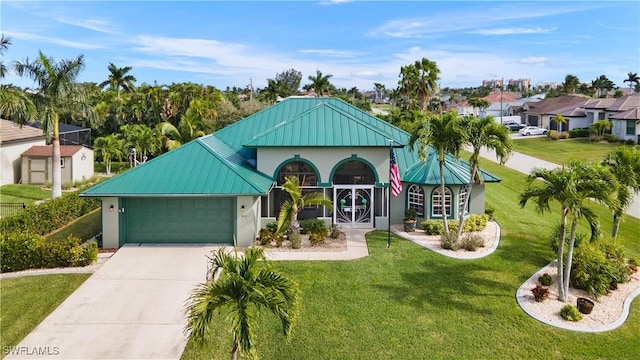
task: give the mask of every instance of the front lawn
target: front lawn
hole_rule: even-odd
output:
[[[513,141],[514,145],[514,151],[518,152],[561,165],[567,164],[570,159],[597,161],[602,160],[606,154],[612,151],[618,146],[629,146],[616,143],[610,143],[606,142],[594,143],[590,142],[588,138],[580,138],[561,140],[552,140],[546,137],[535,138],[519,139]]]
[[[51,190],[45,189],[38,185],[18,184],[8,184],[0,187],[0,201],[3,203],[24,203],[31,206],[35,201],[50,198],[51,194]]]
[[[374,231],[367,235],[370,256],[355,261],[279,262],[274,264],[299,282],[302,292],[302,310],[299,324],[290,343],[284,341],[278,321],[265,312],[260,322],[256,347],[262,359],[632,359],[640,352],[640,342],[636,339],[640,329],[640,301],[634,300],[629,319],[618,329],[598,334],[572,332],[545,325],[527,316],[516,303],[515,294],[518,287],[531,275],[554,259],[548,240],[550,230],[560,217],[556,208],[543,216],[538,215],[531,204],[521,210],[517,203],[518,196],[526,185],[525,176],[485,160],[481,166],[504,180],[499,184],[488,184],[487,201],[495,210],[495,217],[502,228],[501,244],[493,255],[477,260],[452,260],[393,235],[391,249],[386,249],[387,232]],[[201,350],[189,341],[182,359],[227,358],[232,341],[228,326],[223,313],[213,328],[210,342]],[[637,239],[640,220],[628,217],[621,227],[619,241],[628,247],[628,255],[640,256],[640,244]],[[598,207],[605,235],[610,231],[611,218],[604,208]],[[582,223],[580,231],[588,232]]]
[[[0,311],[0,342],[2,348],[15,346],[74,291],[88,278],[91,274],[60,274],[54,275],[28,276],[17,278],[0,279],[1,304]]]

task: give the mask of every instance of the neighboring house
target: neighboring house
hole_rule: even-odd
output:
[[[61,145],[80,145],[85,147],[92,148],[91,139],[91,128],[85,128],[73,125],[65,124],[60,123],[58,126],[59,130],[59,139]],[[27,125],[40,129],[42,125],[38,122],[32,122]]]
[[[632,140],[639,144],[640,144],[640,93],[636,93],[617,99],[609,106],[605,110],[606,116],[612,123],[612,127],[611,132],[620,139],[627,140]]]
[[[522,107],[523,115],[527,124],[534,126],[538,126],[546,129],[550,129],[551,119],[559,109],[565,109],[571,106],[577,107],[583,104],[588,99],[586,96],[574,94],[564,96],[549,98],[535,102],[525,102]]]
[[[0,185],[19,183],[21,180],[21,154],[32,146],[45,144],[45,137],[42,131],[38,130],[26,125],[21,127],[8,120],[0,119]]]
[[[87,190],[80,195],[102,198],[103,247],[117,247],[130,243],[208,243],[231,244],[235,238],[239,247],[252,245],[260,229],[277,218],[282,203],[288,199],[288,194],[281,188],[287,176],[298,176],[305,192],[320,192],[332,200],[334,207],[333,213],[323,206],[311,206],[301,210],[299,218],[319,218],[343,228],[368,228],[387,229],[389,222],[401,224],[407,207],[417,209],[420,219],[442,219],[441,202],[445,203],[445,216],[453,219],[461,215],[460,206],[467,195],[464,187],[470,176],[469,165],[447,155],[445,174],[447,185],[444,195],[439,190],[439,172],[436,156],[431,152],[425,165],[407,146],[410,134],[337,98],[296,98],[286,99],[207,136],[199,138]],[[395,153],[404,190],[389,201],[390,144]],[[484,185],[476,184],[465,213],[484,213],[485,201]],[[495,176],[482,171],[485,182],[499,182]]]
[[[61,145],[61,179],[62,183],[73,183],[91,178],[94,173],[94,155],[93,150],[82,146],[72,145]],[[52,181],[52,152],[53,150],[51,145],[40,145],[33,146],[21,154],[22,160],[22,182],[28,184],[42,184]]]

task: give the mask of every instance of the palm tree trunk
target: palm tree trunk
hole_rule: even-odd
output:
[[[558,239],[557,260],[558,287],[558,295],[561,301],[566,302],[567,300],[567,294],[565,293],[564,280],[564,268],[563,264],[564,256],[564,247],[566,228],[566,216],[567,210],[563,208],[560,230],[560,238]]]
[[[460,211],[459,218],[459,225],[457,235],[457,239],[460,240],[463,231],[463,227],[465,219],[465,212],[468,205],[469,199],[470,193],[471,195],[471,190],[473,185],[473,181],[472,181],[465,187],[467,187],[467,191],[463,204],[462,208],[458,211]]]
[[[563,301],[567,302],[567,297],[569,289],[570,276],[572,263],[572,256],[575,243],[576,232],[577,226],[577,219],[574,219],[571,226],[571,230],[569,243],[567,253],[567,257],[565,270],[563,282],[565,298]]]
[[[614,240],[618,240],[617,239],[621,217],[616,214],[614,214],[612,230],[612,237]]]
[[[61,153],[59,137],[58,116],[55,114],[53,127],[52,148],[52,193],[51,197],[56,198],[61,196]]]
[[[237,360],[239,343],[238,344],[237,334],[234,333],[234,337],[233,344],[230,354],[231,356],[231,360]]]
[[[439,161],[440,176],[441,192],[441,212],[443,220],[443,234],[448,236],[449,232],[447,221],[447,218],[445,202],[445,194],[444,169],[444,159],[440,160]]]

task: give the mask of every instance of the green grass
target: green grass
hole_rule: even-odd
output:
[[[75,221],[56,232],[47,236],[47,240],[63,240],[72,235],[84,240],[90,239],[102,231],[101,213],[101,209],[97,209],[79,218]]]
[[[526,186],[524,175],[484,160],[482,167],[503,179],[501,184],[488,184],[487,203],[495,209],[495,217],[502,228],[500,245],[494,254],[478,260],[453,260],[394,236],[391,248],[385,249],[387,233],[378,231],[367,234],[370,256],[355,261],[279,262],[275,264],[299,283],[303,294],[301,316],[293,338],[289,343],[284,341],[278,321],[265,311],[260,319],[256,347],[262,359],[627,359],[635,358],[640,351],[637,335],[640,330],[640,303],[637,299],[633,302],[629,319],[618,329],[598,334],[572,332],[544,325],[525,314],[515,301],[516,289],[531,275],[554,259],[548,240],[551,228],[560,218],[555,206],[550,214],[538,215],[531,204],[522,209],[517,204],[519,194]],[[209,343],[201,349],[189,341],[182,359],[227,358],[232,338],[223,312],[216,320]],[[627,247],[629,255],[640,256],[640,244],[637,240],[640,220],[629,217],[621,226],[619,241]],[[610,231],[611,219],[606,210],[596,205],[606,234]],[[581,224],[580,231],[587,232],[587,227]]]
[[[0,280],[1,304],[0,310],[0,342],[2,347],[15,346],[89,277],[90,274],[61,274],[57,275],[43,275],[4,279]]]
[[[45,199],[51,197],[51,190],[43,189],[38,185],[16,184],[8,184],[0,187],[0,201],[4,203],[26,203],[27,205],[31,205],[35,203],[35,201]]]
[[[546,137],[532,138],[514,140],[514,151],[525,154],[554,163],[562,165],[567,164],[570,159],[593,161],[599,161],[603,159],[605,155],[613,150],[618,146],[629,146],[627,145],[615,144],[603,142],[601,143],[591,143],[587,138],[579,138],[563,140],[552,140]]]

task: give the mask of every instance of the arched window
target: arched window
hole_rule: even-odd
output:
[[[293,176],[297,176],[300,181],[301,186],[317,186],[317,175],[315,169],[309,164],[305,162],[301,161],[291,161],[282,166],[278,174],[277,179],[277,183],[280,187],[285,182],[285,178]]]
[[[431,212],[434,217],[442,217],[442,207],[443,197],[441,193],[441,188],[437,187],[432,193],[432,199],[431,204],[432,208]],[[444,204],[445,212],[447,217],[451,215],[451,190],[445,187],[444,198]]]
[[[463,215],[465,213],[469,211],[470,203],[471,202],[467,203],[467,207],[463,210],[464,203],[466,198],[468,194],[468,188],[467,186],[463,186],[460,190],[459,197],[459,206],[458,204],[459,215]]]
[[[414,184],[409,187],[407,191],[408,195],[408,208],[416,210],[418,216],[424,217],[424,192],[423,188]]]

